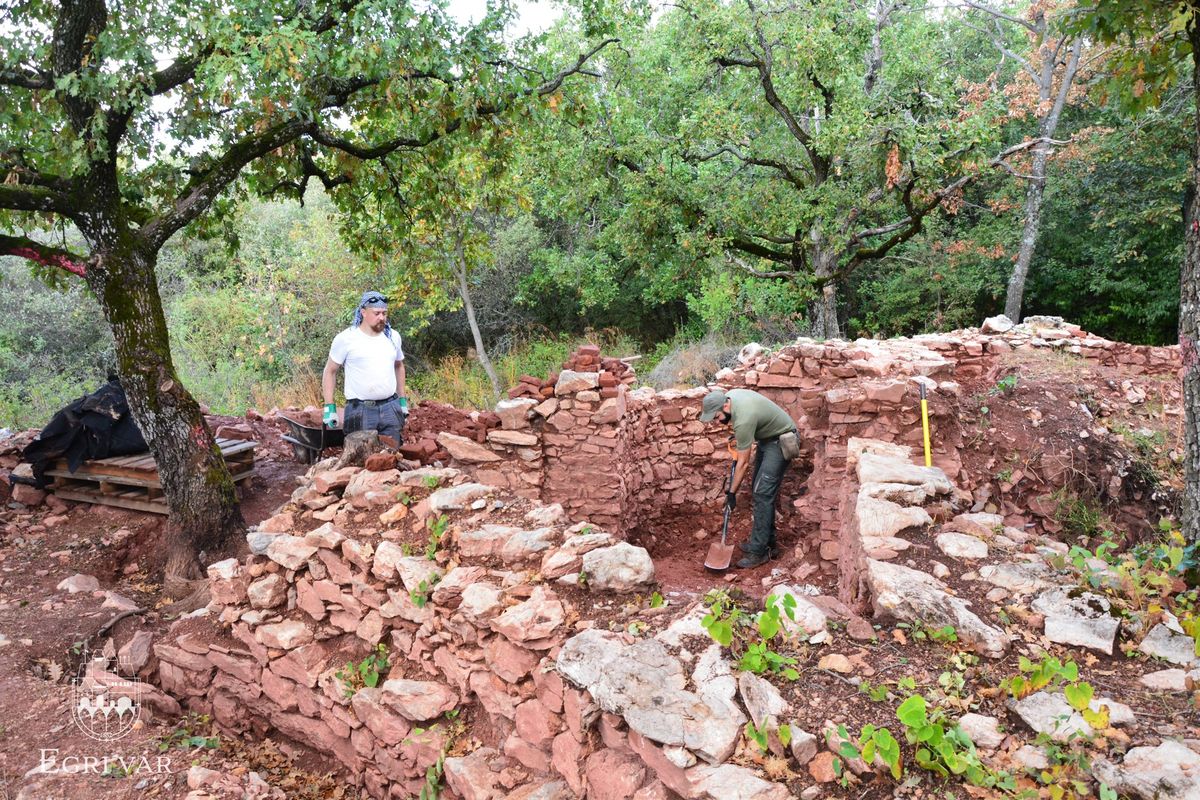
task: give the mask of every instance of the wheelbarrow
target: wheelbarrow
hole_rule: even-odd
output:
[[[343,446],[345,434],[342,428],[309,427],[284,415],[279,415],[288,425],[290,435],[286,434],[281,437],[292,445],[294,457],[300,462],[310,464],[315,463],[326,448]]]

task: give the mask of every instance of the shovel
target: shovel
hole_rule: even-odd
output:
[[[727,503],[724,512],[724,518],[720,543],[713,543],[709,549],[704,564],[706,569],[716,572],[722,572],[728,569],[733,555],[733,546],[726,543],[728,529],[731,510]],[[728,486],[732,486],[732,482],[737,463],[735,458],[731,467]]]

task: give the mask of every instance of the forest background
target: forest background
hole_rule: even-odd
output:
[[[616,6],[584,15],[569,9],[547,33],[508,39],[515,59],[533,65],[568,63],[602,32],[617,41],[553,94],[412,154],[387,188],[395,202],[373,213],[349,212],[312,184],[296,198],[264,200],[238,190],[217,220],[191,226],[164,247],[158,268],[176,366],[186,386],[215,413],[318,402],[320,370],[333,335],[348,324],[360,291],[378,287],[394,298],[392,324],[405,335],[413,395],[484,408],[496,398],[479,355],[492,356],[499,386],[552,370],[576,341],[600,339],[612,355],[642,355],[637,370],[655,385],[703,381],[747,340],[771,345],[806,335],[893,336],[969,327],[1002,310],[1034,216],[1022,313],[1060,315],[1108,338],[1155,345],[1176,342],[1193,90],[1189,73],[1128,89],[1133,97],[1113,102],[1113,51],[1071,32],[1069,3],[958,4],[836,0],[776,5],[690,1],[658,7]],[[85,283],[0,258],[0,427],[38,427],[63,404],[96,387],[115,364],[112,335]],[[1046,137],[1044,179],[1037,177],[1037,147],[996,156],[1039,136]],[[499,5],[482,24],[501,30],[511,19],[511,9]],[[68,247],[78,235],[63,227],[53,236]],[[1045,185],[1031,216],[1030,184]],[[1063,100],[1049,136],[1045,126],[1058,97]],[[463,301],[468,298],[478,329],[473,333]]]

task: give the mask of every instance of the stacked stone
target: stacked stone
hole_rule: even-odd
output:
[[[629,364],[617,358],[603,357],[598,345],[584,345],[569,355],[562,365],[563,372],[598,373],[597,386],[602,399],[616,398],[618,386],[632,386],[636,381],[635,372]],[[508,391],[509,399],[526,398],[541,400],[548,399],[556,395],[555,389],[561,373],[552,373],[544,379],[522,374],[517,385]]]
[[[682,392],[627,391],[634,374],[622,361],[602,357],[597,346],[585,346],[564,361],[564,369],[545,380],[529,377],[520,396],[500,403],[494,412],[463,417],[472,427],[457,425],[437,435],[437,456],[485,481],[529,498],[561,503],[573,517],[587,517],[623,536],[637,526],[678,515],[681,509],[718,508],[725,477],[725,429],[703,425],[696,420],[704,389]],[[719,371],[716,382],[725,388],[752,387],[776,401],[797,421],[812,469],[802,494],[798,470],[787,477],[782,495],[794,498],[798,518],[781,520],[783,525],[819,527],[819,546],[830,570],[839,558],[841,483],[850,439],[871,438],[920,447],[919,383],[925,385],[929,401],[934,463],[955,479],[963,479],[958,453],[963,437],[957,419],[958,378],[984,375],[1000,352],[1029,347],[1060,347],[1106,363],[1119,358],[1150,371],[1170,371],[1178,367],[1178,348],[1146,348],[1099,340],[1056,318],[1035,318],[1017,327],[989,319],[982,329],[882,341],[861,339],[853,342],[801,339],[771,354],[754,345],[743,349],[738,368]]]
[[[624,532],[628,501],[626,467],[629,436],[626,423],[628,407],[626,384],[602,387],[601,380],[607,372],[562,370],[554,387],[554,394],[532,409],[535,427],[539,427],[548,465],[544,470],[542,502],[560,503],[572,517],[585,517],[611,529]]]
[[[381,538],[349,537],[331,523],[301,534],[294,531],[295,513],[285,509],[247,537],[254,554],[245,560],[227,559],[208,568],[212,598],[207,617],[183,620],[172,629],[172,640],[155,644],[161,686],[195,709],[210,713],[227,732],[260,736],[272,731],[323,756],[353,775],[373,798],[415,796],[448,743],[454,710],[474,701],[489,715],[498,762],[493,781],[507,797],[536,774],[537,787],[553,781],[551,741],[578,722],[583,700],[568,691],[554,668],[554,656],[570,632],[566,620],[578,614],[546,581],[577,587],[584,571],[590,591],[632,592],[649,587],[655,577],[649,554],[583,522],[569,527],[561,506],[536,506],[525,517],[526,527],[487,523],[490,510],[513,501],[499,498],[495,487],[459,482],[437,490],[401,515],[392,506],[378,517],[388,527]],[[452,520],[438,560],[409,555],[388,536],[399,524],[423,532],[429,521],[443,514]],[[368,656],[379,643],[387,643],[392,663],[377,685],[349,692],[338,672]],[[308,489],[350,494],[358,476],[371,476],[372,489],[355,488],[351,499],[386,492],[376,474],[360,470],[353,476],[317,472]],[[398,489],[466,479],[453,471],[425,469],[395,474],[389,484],[393,497]],[[446,761],[447,778],[462,797],[478,797],[459,764]]]
[[[716,512],[723,494],[730,464],[727,443],[713,426],[699,422],[700,404],[707,389],[656,392],[645,387],[632,393],[629,423],[629,453],[626,471],[631,515],[626,524],[630,528],[678,514],[680,507],[692,512],[709,506]]]
[[[502,401],[497,405],[494,414],[500,421],[499,427],[488,431],[484,445],[473,451],[465,451],[458,442],[449,442],[446,446],[453,458],[477,465],[473,471],[477,479],[488,484],[508,489],[521,496],[537,499],[542,496],[543,476],[543,441],[533,430],[531,419],[533,409],[539,405],[537,401],[529,398],[518,398]]]

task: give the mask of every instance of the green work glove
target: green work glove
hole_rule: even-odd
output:
[[[409,413],[408,409],[408,405],[407,398],[402,395],[399,399],[399,405],[401,412],[406,415]]]
[[[325,405],[324,408],[323,421],[324,425],[330,428],[336,428],[337,426],[336,404],[331,403]]]

